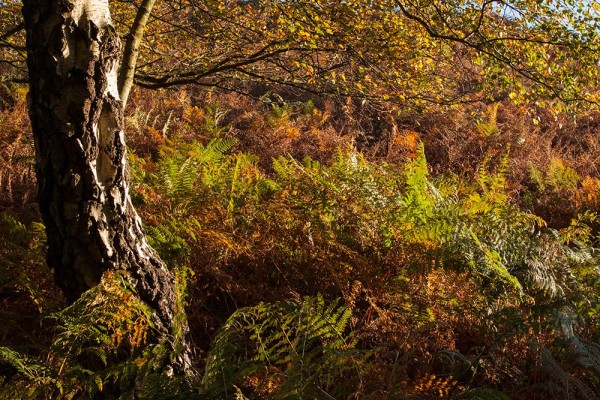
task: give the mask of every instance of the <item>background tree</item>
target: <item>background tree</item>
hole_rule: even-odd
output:
[[[504,98],[559,98],[568,102],[583,100],[595,101],[589,88],[596,84],[597,72],[593,67],[582,70],[575,65],[592,65],[597,49],[598,16],[595,1],[582,6],[576,1],[475,1],[430,2],[385,0],[375,2],[358,0],[348,2],[295,0],[283,2],[276,1],[234,2],[210,1],[157,2],[148,22],[147,33],[142,43],[136,81],[141,86],[155,88],[190,83],[230,90],[242,90],[241,82],[256,81],[274,85],[283,85],[311,92],[393,101],[404,106]],[[127,13],[137,13],[134,2],[127,7],[119,7],[118,19],[126,32],[131,23]]]
[[[528,99],[557,98],[572,103],[579,101],[596,101],[593,89],[597,82],[597,70],[593,68],[580,69],[577,65],[592,65],[597,50],[598,6],[595,1],[580,4],[575,0],[515,1],[474,1],[428,2],[395,0],[338,2],[326,0],[227,2],[213,0],[197,1],[115,1],[111,2],[118,30],[126,43],[119,82],[124,100],[132,82],[147,88],[157,88],[190,83],[230,91],[252,92],[247,86],[248,82],[285,86],[308,92],[395,102],[403,107],[436,103],[446,104],[487,99]],[[21,67],[23,46],[19,39],[20,23],[10,15],[18,2],[10,1],[2,4],[4,19],[2,46],[11,56],[6,58],[15,67]]]

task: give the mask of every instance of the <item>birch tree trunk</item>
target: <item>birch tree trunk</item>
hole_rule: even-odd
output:
[[[30,83],[29,106],[36,151],[36,170],[38,182],[38,199],[48,238],[48,265],[54,269],[56,283],[61,287],[68,300],[74,301],[85,291],[98,283],[103,273],[108,270],[125,270],[143,300],[155,310],[154,323],[158,333],[152,340],[170,342],[173,350],[182,344],[174,343],[173,332],[177,331],[187,333],[187,326],[173,326],[177,307],[174,288],[174,277],[147,242],[138,216],[133,208],[129,194],[128,172],[124,134],[123,107],[117,87],[117,76],[122,44],[111,22],[107,0],[24,0],[23,12],[27,34],[27,59]],[[170,365],[181,372],[188,372],[190,364],[190,347],[184,340],[182,354]]]
[[[121,101],[126,104],[131,90],[134,83],[135,73],[139,51],[140,44],[142,40],[145,28],[156,0],[142,0],[126,42],[118,78],[118,84]]]

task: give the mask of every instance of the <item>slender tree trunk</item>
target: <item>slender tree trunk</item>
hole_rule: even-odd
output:
[[[154,341],[165,340],[175,348],[172,332],[187,332],[187,327],[173,327],[177,307],[174,289],[174,277],[147,242],[138,216],[130,201],[127,162],[123,128],[123,107],[117,87],[117,75],[121,50],[120,40],[111,23],[107,0],[24,0],[23,14],[25,19],[30,86],[29,107],[36,149],[36,170],[39,190],[38,199],[48,238],[48,263],[55,273],[55,280],[70,301],[74,301],[85,291],[98,283],[103,273],[108,270],[125,270],[142,299],[155,310],[154,321],[158,334]],[[189,346],[184,342],[182,355],[171,364],[179,371],[187,371],[190,363]]]
[[[125,106],[127,102],[134,80],[137,61],[139,53],[139,48],[147,22],[155,3],[155,0],[143,0],[139,8],[127,39],[123,54],[123,58],[118,78],[118,83],[120,98]]]

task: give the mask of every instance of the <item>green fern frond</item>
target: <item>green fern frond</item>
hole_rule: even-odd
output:
[[[233,392],[235,386],[240,386],[243,378],[266,372],[271,368],[278,371],[279,383],[272,394],[273,398],[304,398],[319,388],[325,389],[333,383],[334,378],[345,372],[356,369],[358,353],[353,350],[355,343],[351,336],[345,333],[351,313],[349,309],[341,306],[337,301],[327,305],[321,296],[312,298],[307,298],[302,302],[288,301],[245,308],[236,311],[218,333],[209,353],[203,383],[206,392],[215,395],[219,393]],[[267,375],[263,379],[270,379]]]

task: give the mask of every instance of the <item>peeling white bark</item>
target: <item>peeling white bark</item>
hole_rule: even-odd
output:
[[[175,278],[147,242],[140,220],[131,203],[127,173],[126,149],[123,130],[123,106],[117,90],[117,71],[121,48],[120,40],[111,23],[107,0],[23,0],[27,42],[30,83],[30,114],[36,147],[36,171],[39,191],[38,198],[48,237],[48,263],[55,271],[56,280],[69,300],[74,301],[86,290],[98,283],[103,273],[109,270],[125,270],[143,300],[157,312],[153,317],[156,336],[153,340],[174,344],[171,337],[177,304],[174,288]],[[184,343],[182,356],[171,364],[180,371],[189,371],[189,344]]]
[[[71,18],[76,22],[77,26],[89,29],[88,22],[93,22],[101,30],[105,28],[111,22],[108,0],[72,0],[73,8],[71,14]]]

